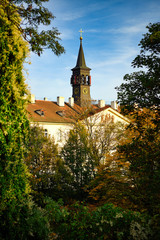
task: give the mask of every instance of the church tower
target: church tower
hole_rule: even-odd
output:
[[[72,97],[74,98],[74,102],[80,106],[84,107],[82,106],[90,105],[91,103],[90,91],[91,81],[90,71],[91,69],[86,66],[84,54],[82,44],[82,30],[79,32],[81,33],[80,40],[80,45],[79,52],[76,65],[72,70],[71,82],[72,88]]]

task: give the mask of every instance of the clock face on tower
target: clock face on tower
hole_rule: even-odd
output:
[[[83,88],[83,94],[87,94],[88,93],[88,89],[87,88]]]

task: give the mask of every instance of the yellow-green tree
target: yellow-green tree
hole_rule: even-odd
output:
[[[29,140],[28,151],[25,161],[31,173],[30,178],[30,182],[33,192],[32,192],[35,199],[39,203],[47,196],[51,197],[56,200],[60,198],[66,198],[66,191],[67,186],[68,178],[67,172],[63,162],[60,158],[58,152],[58,147],[55,143],[54,139],[49,136],[46,137],[44,134],[44,129],[37,125],[33,125],[30,130],[30,136]]]
[[[92,180],[88,186],[88,190],[89,196],[88,200],[97,205],[102,205],[106,203],[111,203],[115,205],[116,206],[130,209],[133,208],[133,207],[129,198],[129,194],[130,188],[129,188],[131,180],[128,177],[129,164],[124,162],[122,158],[116,153],[112,154],[114,155],[108,155],[108,153],[106,157],[105,164],[99,165],[96,177]]]
[[[129,162],[125,161],[123,154],[120,153],[117,148],[119,145],[124,144],[130,143],[132,140],[133,134],[134,133],[127,129],[123,129],[123,136],[121,133],[121,138],[115,138],[114,141],[117,140],[116,145],[116,147],[114,142],[114,151],[109,151],[104,155],[104,159],[103,163],[98,166],[96,178],[92,180],[88,186],[89,200],[95,204],[101,205],[105,203],[112,203],[117,206],[130,209],[133,209],[134,206],[130,200],[129,195],[130,191],[131,181],[129,174],[129,166],[130,166]]]
[[[130,198],[132,202],[136,205],[138,210],[145,211],[152,215],[159,213],[160,191],[160,164],[159,160],[160,152],[160,134],[159,127],[157,127],[157,112],[147,109],[138,109],[133,112],[133,122],[130,126],[130,130],[134,134],[132,140],[128,143],[124,143],[119,146],[118,152],[123,155],[123,160],[129,163],[129,177],[131,180],[131,187]]]
[[[124,124],[120,122],[115,122],[112,116],[104,116],[102,113],[95,110],[94,105],[88,106],[86,103],[86,106],[78,109],[78,113],[72,114],[68,114],[69,119],[70,118],[75,122],[79,122],[84,127],[87,134],[86,138],[87,137],[89,145],[91,150],[90,153],[96,161],[97,166],[100,163],[104,162],[106,154],[115,151],[116,147],[119,142],[123,137],[125,128],[125,124]]]
[[[31,49],[39,55],[45,47],[50,48],[57,56],[64,51],[63,47],[59,44],[58,39],[59,34],[57,30],[49,31],[43,31],[39,33],[38,27],[40,24],[49,25],[50,21],[53,17],[51,13],[42,6],[43,0],[34,1],[26,0],[22,1],[16,0],[2,0],[0,3],[0,230],[0,239],[29,239],[46,239],[47,231],[46,221],[41,218],[42,211],[35,208],[30,196],[30,190],[28,178],[29,173],[24,162],[25,155],[28,142],[29,122],[27,118],[26,106],[27,102],[24,96],[28,94],[28,92],[23,74],[23,64],[29,52],[29,45],[26,43],[29,42]]]
[[[23,71],[23,63],[28,53],[28,47],[21,37],[18,30],[14,27],[13,21],[20,22],[19,16],[15,13],[9,19],[2,5],[0,5],[0,227],[1,229],[0,233],[1,239],[15,239],[16,235],[16,230],[19,235],[21,240],[21,225],[25,218],[25,214],[29,198],[29,194],[30,190],[28,182],[28,172],[24,163],[24,154],[26,150],[26,146],[28,135],[28,131],[29,123],[27,119],[25,107],[26,101],[23,96],[27,93],[26,83],[25,85],[22,69]],[[24,218],[22,219],[23,214],[24,214]]]

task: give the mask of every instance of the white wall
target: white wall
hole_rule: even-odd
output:
[[[54,137],[56,143],[58,144],[59,148],[63,147],[64,144],[68,133],[73,127],[73,124],[67,123],[56,123],[38,122],[39,126],[43,127],[43,128],[48,130],[48,134],[52,137]],[[111,108],[108,108],[88,118],[87,119],[86,121],[91,122],[95,125],[106,121],[111,119],[112,120],[113,118],[113,122],[120,122],[124,124],[130,123],[129,122],[129,120],[119,113]],[[83,120],[84,122],[85,123],[85,120]]]
[[[48,134],[52,137],[54,137],[55,143],[57,143],[60,148],[64,146],[65,140],[69,131],[73,128],[73,125],[69,124],[57,123],[55,123],[40,122],[38,123],[40,127],[43,127],[43,129],[47,129],[48,130]]]
[[[109,120],[113,120],[114,123],[119,122],[123,123],[124,124],[128,124],[129,122],[129,120],[115,110],[110,107],[100,112],[95,114],[87,119],[90,119],[88,120],[96,124],[98,124],[104,121],[104,122]]]

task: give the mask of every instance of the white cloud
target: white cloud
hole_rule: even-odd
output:
[[[82,10],[80,10],[72,9],[72,11],[68,11],[67,13],[67,11],[62,13],[62,12],[58,14],[58,15],[57,19],[61,21],[73,21],[83,17],[85,14],[86,13]]]
[[[143,32],[146,26],[146,23],[142,23],[140,24],[128,26],[125,26],[115,29],[112,28],[112,29],[106,31],[111,33],[115,33],[118,34],[116,33],[129,34],[135,34]]]
[[[57,1],[56,2],[57,9],[56,14],[56,16],[57,20],[64,21],[73,21],[83,17],[85,17],[91,13],[103,10],[113,4],[113,0],[109,1],[101,1],[101,3],[98,2],[94,3],[91,0],[91,3],[90,3],[85,6],[84,5],[83,0],[82,3],[78,1],[78,5],[76,2],[68,1],[67,4],[63,0],[59,1],[61,0]]]
[[[59,30],[61,31],[61,33],[60,37],[62,40],[66,40],[73,39],[74,34],[73,31],[74,30],[64,28]]]
[[[124,64],[130,62],[130,59],[134,60],[133,59],[137,54],[137,49],[130,47],[123,47],[123,50],[121,47],[121,50],[115,52],[114,51],[112,55],[107,57],[107,55],[106,53],[106,57],[102,57],[101,53],[97,53],[97,57],[95,56],[93,61],[89,63],[92,69],[102,68],[102,67],[104,68],[108,66],[119,64]]]

